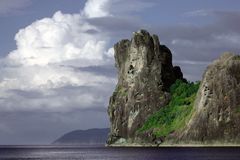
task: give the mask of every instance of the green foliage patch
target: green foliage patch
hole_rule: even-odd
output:
[[[240,55],[236,55],[232,58],[235,60],[240,60]]]
[[[189,120],[191,116],[193,111],[193,107],[196,95],[197,92],[199,88],[200,82],[192,83],[187,83],[180,81],[182,80],[178,80],[170,87],[171,99],[170,103],[166,106],[162,108],[157,112],[149,117],[142,127],[137,131],[142,132],[152,129],[153,129],[153,134],[154,134],[158,137],[166,136],[173,132],[178,130],[179,129],[184,127],[185,125]]]
[[[236,112],[239,113],[240,113],[240,105],[236,107]]]

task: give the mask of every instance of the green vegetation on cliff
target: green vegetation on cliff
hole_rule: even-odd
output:
[[[186,123],[187,122],[188,122],[192,114],[194,101],[200,84],[200,82],[192,83],[187,83],[180,81],[182,80],[178,80],[171,86],[170,91],[171,95],[171,99],[170,103],[166,106],[162,108],[157,112],[149,117],[147,121],[144,124],[139,130],[139,132],[142,132],[147,131],[153,129],[153,134],[157,137],[159,137],[166,136],[175,131],[184,127]]]

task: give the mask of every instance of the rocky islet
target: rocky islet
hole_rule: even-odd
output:
[[[164,144],[214,144],[218,143],[223,144],[235,144],[239,143],[240,135],[240,128],[238,124],[240,120],[240,56],[229,53],[223,54],[220,58],[209,65],[203,76],[201,84],[196,97],[189,121],[181,128],[181,132],[178,130],[164,137],[157,137],[152,134],[153,128],[147,132],[141,133],[139,131],[149,117],[161,109],[168,106],[168,104],[171,100],[170,88],[178,79],[184,83],[189,83],[183,77],[180,66],[173,66],[172,61],[172,55],[170,49],[165,46],[160,44],[158,36],[149,34],[146,30],[141,30],[137,32],[134,32],[131,40],[122,40],[114,45],[114,55],[118,72],[118,82],[109,102],[108,111],[111,125],[107,145],[112,146],[116,145],[123,146],[129,145],[154,146]]]

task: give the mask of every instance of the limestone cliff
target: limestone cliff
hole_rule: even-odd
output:
[[[185,132],[179,137],[180,143],[192,143],[217,144],[221,144],[236,143],[240,144],[240,81],[240,56],[229,53],[224,53],[219,59],[214,61],[211,65],[209,65],[203,76],[203,79],[195,101],[195,111],[191,119],[186,128]]]
[[[137,133],[137,130],[141,127],[148,117],[169,103],[170,98],[169,87],[178,79],[184,79],[180,67],[173,67],[172,62],[172,55],[170,50],[165,45],[160,45],[158,36],[154,35],[151,36],[146,30],[141,30],[132,34],[134,35],[131,40],[123,40],[114,45],[116,66],[118,70],[118,82],[114,92],[110,99],[108,110],[111,124],[110,134],[107,142],[109,145],[114,144],[120,144],[126,142],[130,143],[139,142],[141,139]]]

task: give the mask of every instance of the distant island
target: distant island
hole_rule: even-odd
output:
[[[52,144],[57,145],[105,145],[107,138],[107,136],[109,132],[109,128],[103,128],[101,129],[96,129],[80,130],[76,130],[65,134],[53,142]]]
[[[240,56],[232,53],[225,53],[218,59],[208,66],[204,74],[201,82],[188,82],[184,77],[180,67],[172,65],[172,54],[170,49],[160,43],[157,35],[151,35],[145,30],[141,30],[137,32],[134,32],[131,40],[122,40],[114,45],[116,66],[118,70],[118,82],[109,102],[108,113],[111,124],[110,133],[107,142],[108,146],[150,146],[175,145],[240,145],[240,140]]]

